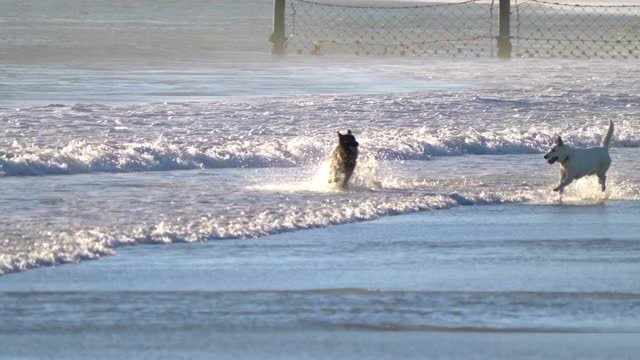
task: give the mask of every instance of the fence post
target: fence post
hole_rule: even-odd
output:
[[[284,54],[285,50],[286,39],[285,32],[285,0],[274,0],[273,21],[273,31],[269,39],[272,44],[272,54],[276,55],[280,55]]]
[[[497,43],[498,47],[498,57],[500,58],[507,59],[511,57],[512,46],[510,39],[510,0],[500,0],[499,7],[499,35]]]

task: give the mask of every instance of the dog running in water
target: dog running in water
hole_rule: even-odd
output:
[[[358,155],[358,147],[359,145],[351,131],[349,129],[346,134],[341,134],[338,130],[339,143],[333,151],[332,151],[329,179],[329,183],[338,185],[342,188],[346,188],[349,181],[355,169]]]
[[[603,193],[606,189],[606,173],[611,163],[611,160],[608,149],[614,132],[614,123],[610,120],[607,132],[603,139],[600,147],[596,147],[584,149],[573,148],[565,144],[560,136],[555,137],[555,146],[543,157],[549,164],[560,163],[560,183],[554,190],[562,195],[565,187],[573,181],[588,175],[596,175],[601,186]]]

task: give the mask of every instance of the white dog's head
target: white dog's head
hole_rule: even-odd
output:
[[[564,144],[560,136],[555,136],[555,144],[549,152],[545,154],[544,159],[546,159],[549,164],[553,164],[557,161],[564,163],[567,159],[569,155],[569,150],[570,150],[568,146]]]

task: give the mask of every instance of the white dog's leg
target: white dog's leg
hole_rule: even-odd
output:
[[[563,193],[565,187],[569,185],[572,182],[573,178],[568,176],[566,176],[557,187],[552,190],[558,192],[561,194]]]
[[[561,167],[560,170],[560,183],[557,187],[553,189],[553,191],[558,192],[562,195],[564,188],[565,187],[571,183],[572,179],[573,178],[566,175],[568,175],[565,169]]]
[[[606,175],[602,174],[597,174],[599,183],[600,183],[602,192],[605,192],[606,188]]]
[[[564,189],[559,187],[553,190],[556,191],[560,194],[559,195],[558,199],[559,203],[562,203],[563,201],[563,195]]]
[[[562,183],[565,179],[565,174],[566,176],[565,169],[562,167],[560,167],[559,172],[559,184],[563,184]],[[556,191],[555,189],[554,191]]]
[[[553,189],[553,191],[558,192],[561,194],[563,193],[564,189],[565,186],[569,184],[564,185],[566,184],[561,183],[561,184],[557,186],[557,187]]]
[[[559,178],[560,184],[555,188],[553,190],[559,193],[559,203],[563,203],[563,197],[564,187],[570,183],[572,181],[567,181],[568,177],[567,176],[566,170],[562,167],[560,167],[559,176],[560,174]]]

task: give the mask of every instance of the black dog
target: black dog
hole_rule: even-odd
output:
[[[335,149],[333,150],[330,170],[329,183],[333,183],[336,184],[342,188],[346,188],[347,184],[354,172],[358,155],[358,144],[350,129],[344,135],[338,132],[339,142]]]

